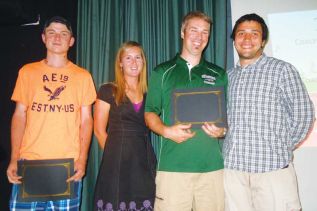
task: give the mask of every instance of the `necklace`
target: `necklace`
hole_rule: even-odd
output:
[[[133,104],[136,104],[142,102],[143,98],[143,95],[136,90],[133,90],[130,89],[126,90],[126,95]]]

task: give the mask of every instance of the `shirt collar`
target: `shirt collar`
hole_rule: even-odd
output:
[[[184,59],[180,56],[180,53],[177,53],[176,58],[176,62],[179,64],[185,64],[187,67],[191,67],[192,68],[200,66],[204,64],[205,62],[204,57],[203,59],[203,55],[201,58],[199,64],[198,64],[195,66],[193,66],[190,64]]]
[[[240,62],[239,60],[236,64],[236,68],[241,69],[245,69],[250,67],[254,67],[259,65],[265,63],[265,62],[267,58],[266,54],[264,53],[262,53],[262,54],[257,60],[250,64],[249,64],[243,68],[241,67]]]

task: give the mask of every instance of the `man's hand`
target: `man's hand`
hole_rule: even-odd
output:
[[[218,127],[213,124],[204,123],[202,126],[203,131],[208,135],[214,138],[223,138],[226,134],[227,129],[226,128]]]
[[[67,182],[74,181],[80,181],[83,177],[85,174],[86,165],[86,161],[84,161],[77,159],[79,160],[75,161],[74,165],[74,169],[75,173],[73,176],[68,179],[67,178]]]
[[[164,131],[164,137],[170,139],[175,142],[177,143],[181,143],[191,138],[195,135],[195,132],[193,132],[190,130],[191,126],[191,124],[178,124],[168,127],[166,127]]]
[[[21,181],[22,177],[17,175],[17,169],[18,171],[17,165],[17,161],[11,161],[7,169],[7,176],[10,183],[17,184],[21,184]]]

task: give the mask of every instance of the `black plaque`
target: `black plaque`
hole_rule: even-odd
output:
[[[184,89],[175,89],[172,94],[172,107],[171,118],[172,124],[192,124],[192,128],[197,128],[201,127],[204,122],[213,123],[219,127],[227,127],[226,99],[224,87],[223,86],[219,87],[198,88]]]
[[[22,178],[22,183],[20,186],[18,194],[18,201],[22,202],[43,201],[51,201],[75,198],[74,186],[74,182],[66,182],[67,179],[74,174],[74,159],[52,159],[50,160],[22,160],[18,162],[18,173]]]

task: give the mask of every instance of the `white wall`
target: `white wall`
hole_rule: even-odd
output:
[[[317,110],[317,0],[231,0],[232,16],[232,27],[239,17],[245,14],[252,13],[256,13],[263,17],[269,27],[270,35],[269,41],[265,49],[265,53],[269,56],[273,56],[291,63],[298,69],[310,95],[315,105],[315,110]],[[317,211],[317,126],[316,122],[313,131],[304,143],[294,153],[294,163],[298,179],[300,195],[303,211]],[[237,55],[235,51],[235,64],[237,61]]]

